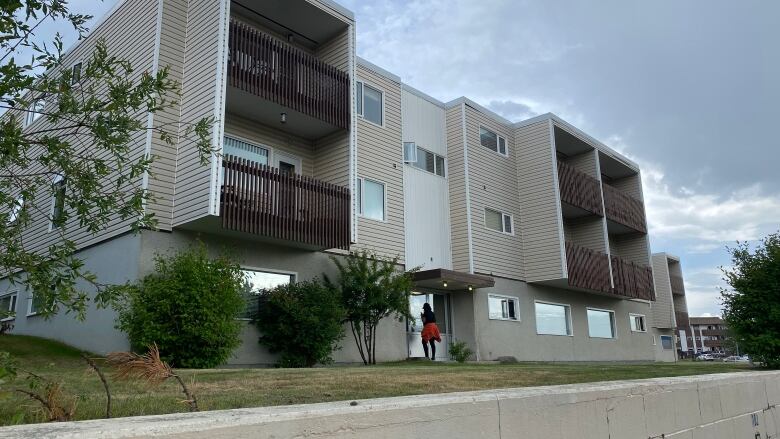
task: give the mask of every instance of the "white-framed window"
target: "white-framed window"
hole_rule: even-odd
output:
[[[16,292],[11,292],[0,295],[0,321],[4,321],[13,320],[15,317],[17,298],[18,296]]]
[[[632,332],[646,332],[645,315],[637,314],[630,313],[629,315],[630,327]]]
[[[62,175],[58,175],[54,177],[52,185],[52,192],[53,196],[52,203],[51,214],[50,231],[61,227],[64,219],[66,196],[67,183],[66,178]]]
[[[489,319],[518,321],[520,320],[519,311],[519,300],[515,297],[492,294],[488,294],[488,305]]]
[[[386,192],[384,183],[369,179],[360,177],[357,181],[357,188],[358,210],[359,215],[365,218],[374,220],[385,221]]]
[[[71,85],[76,85],[76,84],[80,83],[82,74],[82,62],[78,62],[74,63],[71,69]]]
[[[363,118],[363,119],[378,125],[383,126],[383,92],[377,88],[371,86],[361,81],[356,81],[356,106],[357,114]]]
[[[672,336],[668,335],[661,335],[660,337],[661,345],[664,350],[670,350],[674,348],[674,344],[673,341]]]
[[[500,211],[488,208],[485,208],[485,227],[492,230],[511,235],[514,235],[513,218],[511,214],[504,213]]]
[[[11,209],[8,217],[7,224],[13,224],[18,219],[24,206],[25,199],[23,195],[17,196]]]
[[[25,115],[24,122],[24,128],[30,125],[41,117],[45,107],[45,99],[37,99],[28,106],[27,111]]]
[[[404,142],[404,161],[414,167],[437,175],[443,177],[446,175],[445,166],[445,159],[441,156],[424,149],[418,146],[413,142]]]
[[[241,270],[245,276],[245,282],[243,294],[246,304],[245,311],[238,317],[242,319],[250,320],[256,317],[259,304],[259,293],[264,290],[272,289],[278,286],[295,282],[297,274],[289,272],[279,272],[248,268],[245,268]]]
[[[230,135],[225,135],[223,141],[223,156],[231,156],[248,160],[264,165],[269,165],[270,149],[264,146],[251,143]]]
[[[498,135],[496,132],[484,127],[480,126],[480,141],[481,145],[504,156],[508,156],[508,152],[506,139],[502,136]]]
[[[538,335],[552,335],[569,336],[573,335],[571,317],[570,305],[535,301],[535,307],[536,329]]]
[[[591,338],[615,338],[616,333],[615,326],[614,312],[610,310],[606,310],[591,308],[587,308],[588,333]]]
[[[42,307],[40,301],[36,297],[35,293],[31,291],[28,297],[27,304],[27,316],[33,316],[37,315],[40,311]]]

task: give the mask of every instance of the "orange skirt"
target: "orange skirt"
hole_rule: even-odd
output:
[[[440,333],[438,327],[435,323],[426,323],[421,333],[422,341],[427,343],[428,341],[434,340],[441,343],[441,338]]]

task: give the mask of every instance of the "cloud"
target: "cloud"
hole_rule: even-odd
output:
[[[509,120],[515,122],[531,118],[540,114],[532,109],[532,105],[525,104],[525,103],[507,100],[494,100],[488,103],[487,108],[503,116]]]

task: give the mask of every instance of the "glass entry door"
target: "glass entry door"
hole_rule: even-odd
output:
[[[423,325],[420,314],[422,313],[424,303],[429,303],[436,316],[437,324],[442,338],[442,342],[436,344],[436,360],[447,360],[449,357],[449,344],[451,340],[451,330],[450,315],[449,294],[443,293],[427,293],[413,292],[410,298],[410,310],[411,318],[407,322],[407,334],[408,352],[410,358],[421,358],[425,356],[421,340],[421,334]]]

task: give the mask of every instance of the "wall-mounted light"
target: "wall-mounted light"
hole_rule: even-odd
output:
[[[473,286],[471,285],[468,286],[468,291],[471,292],[474,290]]]
[[[442,283],[443,287],[446,288],[447,288],[448,285],[446,280],[445,279]]]
[[[285,124],[287,121],[287,113],[283,112],[280,115],[280,123]]]
[[[291,33],[290,32],[287,36],[287,39],[289,43],[293,43],[294,41],[294,35]]]

